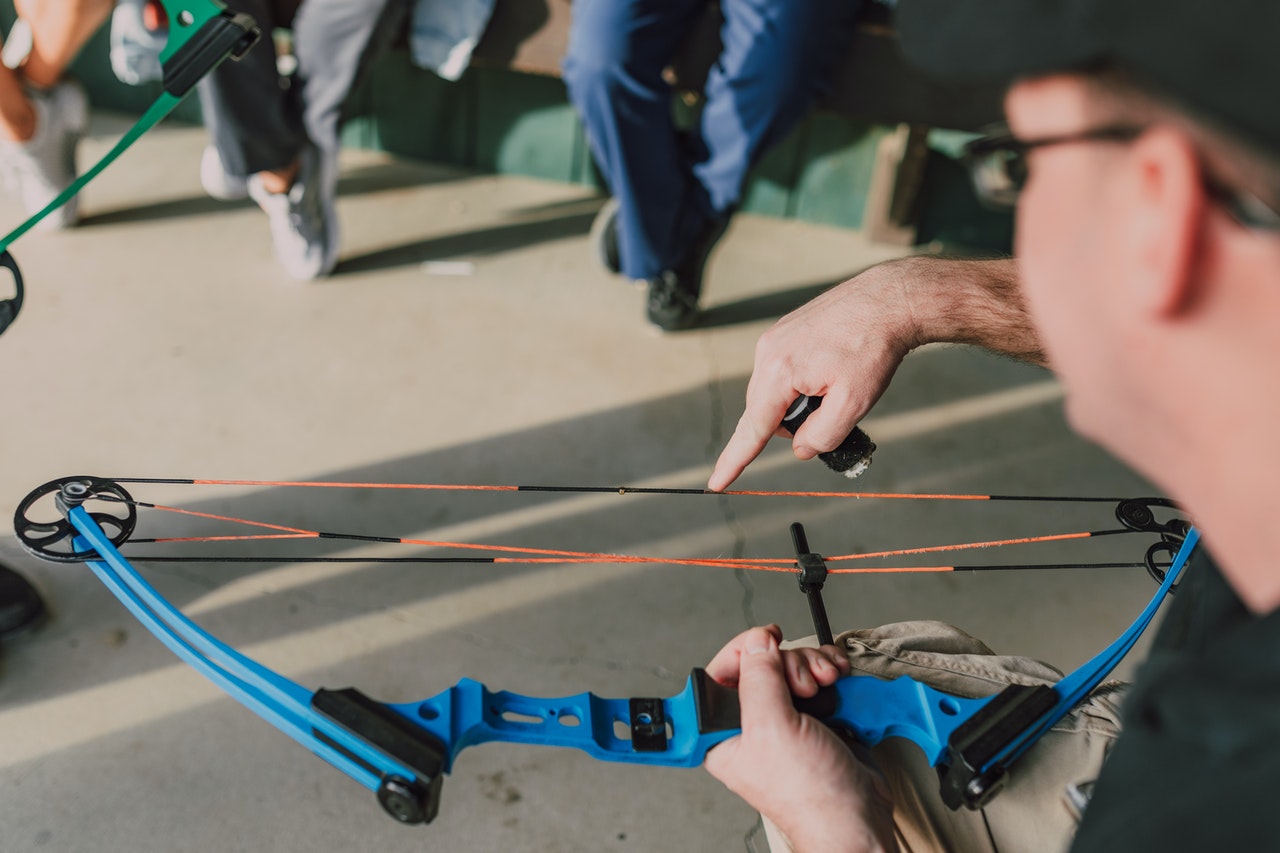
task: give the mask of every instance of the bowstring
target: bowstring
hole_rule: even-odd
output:
[[[513,546],[385,536],[375,536],[318,531],[134,500],[133,506],[189,516],[268,529],[276,532],[252,534],[141,538],[129,540],[134,544],[235,542],[293,539],[321,539],[405,545],[433,548],[483,552],[492,556],[480,557],[353,558],[277,556],[269,557],[225,557],[153,556],[136,558],[156,562],[405,562],[519,564],[607,563],[612,564],[660,564],[792,573],[795,569],[795,558],[745,557],[681,558]],[[642,487],[484,485],[480,484],[364,483],[309,481],[214,480],[141,478],[113,478],[114,482],[177,485],[221,485],[271,487],[503,492],[574,492],[628,494],[701,495],[986,501],[1119,502],[1119,498],[1071,496],[943,494],[737,490],[716,493],[709,490]],[[868,567],[829,566],[850,561],[942,553],[1020,545],[1070,541],[1139,531],[1124,528],[1030,536],[826,556],[830,574],[898,573],[1047,568],[1119,568],[1142,567],[1143,563],[1076,563],[1025,565]],[[120,498],[106,497],[102,499],[124,503]]]

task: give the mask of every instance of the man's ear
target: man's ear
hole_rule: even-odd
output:
[[[1203,246],[1203,219],[1208,201],[1198,154],[1187,137],[1172,127],[1155,126],[1133,143],[1130,151],[1132,184],[1128,187],[1131,215],[1125,229],[1133,261],[1132,276],[1135,296],[1149,312],[1165,316],[1176,314],[1191,304],[1195,296],[1195,272]]]

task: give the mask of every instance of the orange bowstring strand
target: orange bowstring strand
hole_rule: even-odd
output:
[[[606,553],[491,545],[393,537],[384,537],[387,542],[437,548],[454,548],[459,549],[547,556],[542,562],[668,563],[711,566],[744,567],[715,559],[691,560],[671,558],[658,558]],[[138,502],[140,506],[163,511],[278,530],[289,531],[284,534],[262,534],[238,536],[154,538],[151,543],[250,540],[296,538],[324,538],[343,539],[347,537],[239,518],[187,510],[175,507]],[[495,558],[495,562],[532,562],[518,558]],[[352,536],[353,540],[372,539],[380,542],[384,538]],[[769,567],[759,566],[761,570],[782,570]]]
[[[386,541],[417,546],[544,556],[495,557],[492,562],[509,564],[572,563],[647,563],[745,569],[759,571],[794,572],[794,560],[785,558],[706,558],[700,559],[653,557],[596,552],[588,552],[388,537]],[[347,538],[303,529],[155,504],[140,504],[157,510],[284,531],[279,534],[227,535],[203,537],[169,537],[149,540],[156,543],[234,541],[311,538]],[[1007,545],[1076,540],[1094,536],[1092,532],[1071,533],[941,545],[841,555],[826,558],[828,563],[996,547]],[[922,567],[830,568],[831,573],[848,574],[857,573],[954,571],[954,566]]]
[[[1058,541],[1065,541],[1089,538],[1097,534],[1087,531],[1081,532],[982,541],[978,542],[949,544],[829,556],[823,558],[828,563],[832,563],[864,559],[870,559],[986,548],[1020,544],[1029,544]],[[729,564],[742,563],[782,563],[793,564],[795,559],[733,558],[718,558],[718,562]]]

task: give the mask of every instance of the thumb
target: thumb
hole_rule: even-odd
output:
[[[795,714],[790,691],[786,681],[784,661],[775,634],[763,629],[755,629],[746,635],[740,660],[739,689],[742,727],[746,730],[776,725],[790,720]]]

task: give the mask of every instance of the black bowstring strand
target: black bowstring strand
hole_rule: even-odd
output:
[[[828,496],[872,496],[868,493],[763,492],[747,491],[715,492],[705,489],[649,487],[553,486],[483,486],[415,484],[290,483],[275,481],[206,481],[172,478],[114,478],[113,482],[174,485],[253,485],[409,489],[422,489],[580,493],[775,496],[795,495]],[[520,562],[518,557],[424,557],[240,556],[205,556],[153,555],[134,557],[141,562],[329,563],[448,564],[488,564]],[[1005,495],[963,495],[874,493],[876,498],[953,499],[991,501],[1067,502],[1094,502],[1119,503],[1123,498],[1083,496]],[[981,564],[921,568],[943,571],[1000,571],[1046,569],[1139,568],[1146,566],[1143,562],[1095,562],[1089,563]],[[411,544],[398,537],[373,536],[316,531],[298,532],[297,538],[320,539],[395,544]],[[610,562],[612,557],[624,557],[629,555],[582,554],[538,559],[542,562]],[[1124,528],[1086,532],[1078,538],[1091,538],[1139,531]],[[752,568],[744,562],[734,563],[708,558],[708,567]],[[293,530],[282,526],[228,517],[218,517],[233,522]],[[135,500],[127,502],[137,507],[164,509],[152,503]],[[156,538],[130,539],[133,544],[156,544]],[[856,573],[868,570],[836,568],[832,573]],[[104,500],[126,503],[123,498],[102,495]],[[699,562],[695,560],[672,558],[671,563]],[[510,548],[507,553],[518,553],[524,549]]]
[[[964,500],[981,501],[1118,503],[1129,498],[1098,496],[996,495],[817,491],[807,490],[727,490],[718,492],[703,488],[562,485],[510,485],[323,482],[309,481],[209,480],[184,478],[109,478],[112,483],[209,486],[216,485],[306,488],[348,488],[439,491],[486,491],[642,495],[824,497],[858,499]]]

